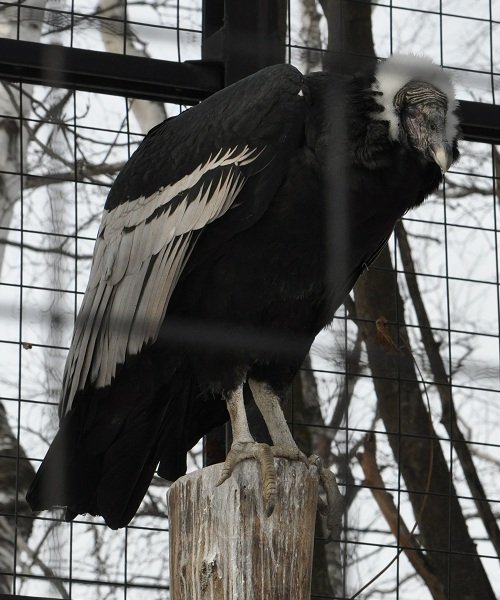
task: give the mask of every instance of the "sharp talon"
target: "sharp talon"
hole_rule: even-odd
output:
[[[274,511],[277,499],[277,495],[276,492],[270,494],[268,498],[264,500],[264,510],[266,517],[267,517],[271,516]]]
[[[232,447],[230,451],[227,456],[220,475],[218,482],[216,483],[216,487],[220,486],[223,483],[230,477],[233,471],[235,466],[239,461],[237,457],[237,454],[241,449],[236,446],[235,449],[236,452],[232,452],[233,448]]]
[[[223,468],[223,469],[221,472],[219,479],[216,484],[216,487],[220,486],[223,483],[230,477],[231,473],[231,471],[226,469],[227,468]]]
[[[244,459],[251,458],[255,455],[247,446],[254,443],[245,444],[237,442],[233,444],[227,456],[218,481],[215,486],[217,487],[224,483],[232,474],[235,466]]]

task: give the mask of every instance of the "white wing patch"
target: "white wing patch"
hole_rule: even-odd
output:
[[[98,235],[88,285],[76,323],[64,373],[62,398],[60,410],[62,416],[69,410],[76,392],[90,383],[97,387],[103,387],[111,383],[118,365],[123,363],[127,355],[137,354],[145,343],[156,340],[172,293],[192,250],[194,233],[224,214],[231,206],[245,183],[245,178],[238,166],[250,164],[259,157],[265,148],[256,149],[246,146],[221,151],[180,180],[162,188],[150,196],[124,203],[104,213]]]

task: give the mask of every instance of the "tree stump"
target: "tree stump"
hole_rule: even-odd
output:
[[[263,503],[261,479],[256,460],[247,460],[237,465],[232,476],[219,487],[215,487],[223,465],[214,465],[182,477],[171,486],[168,495],[170,530],[170,578],[171,600],[307,600],[310,596],[313,542],[318,493],[318,470],[299,462],[276,459],[278,498],[273,514],[266,518]]]

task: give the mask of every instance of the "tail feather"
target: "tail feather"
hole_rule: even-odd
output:
[[[177,414],[183,403],[162,394],[151,402],[138,402],[125,419],[114,419],[107,405],[106,410],[96,410],[93,416],[93,423],[88,423],[88,412],[84,402],[75,403],[72,409],[61,422],[61,426],[44,459],[27,493],[27,499],[33,511],[39,511],[55,507],[66,507],[66,520],[72,520],[77,514],[102,515],[108,526],[114,529],[127,525],[137,511],[150,483],[160,458],[162,437],[171,435],[175,438],[182,425]]]
[[[137,512],[151,482],[161,455],[161,438],[163,433],[175,430],[177,426],[176,407],[174,402],[168,402],[160,413],[134,415],[125,429],[105,454],[100,480],[96,490],[96,500],[99,512],[103,517],[109,527],[116,529],[127,525]]]
[[[130,366],[119,375],[112,386],[98,390],[88,389],[76,396],[71,410],[63,419],[59,430],[43,461],[27,494],[27,499],[33,510],[38,511],[55,507],[66,507],[66,520],[72,520],[77,514],[102,515],[109,527],[116,529],[127,525],[138,509],[159,463],[159,475],[170,480],[175,480],[186,472],[186,453],[210,429],[228,420],[228,414],[223,399],[201,394],[186,366],[179,368],[165,384],[165,370],[162,370],[162,384],[155,383],[156,366],[149,364],[150,372],[145,374],[146,362],[142,361],[136,368]],[[145,389],[145,380],[150,385]]]
[[[97,509],[92,499],[91,490],[95,488],[99,479],[101,470],[101,456],[85,453],[82,446],[78,443],[82,425],[82,416],[81,411],[75,411],[62,421],[61,426],[48,451],[27,493],[26,499],[34,512],[56,507],[85,506],[85,512],[96,514]]]
[[[176,417],[183,426],[179,428],[177,437],[172,436],[170,432],[164,430],[161,442],[161,449],[160,462],[157,473],[163,478],[170,481],[174,481],[186,473],[186,456],[189,451],[204,435],[214,428],[224,424],[230,419],[223,397],[203,394],[192,385],[188,391],[179,389],[176,394],[176,398],[184,396],[185,400],[183,404],[184,412]]]

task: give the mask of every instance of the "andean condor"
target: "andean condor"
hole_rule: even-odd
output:
[[[302,459],[286,424],[279,403],[319,331],[327,325],[361,273],[389,237],[397,220],[437,189],[443,174],[458,157],[456,103],[450,78],[425,58],[393,56],[365,73],[349,77],[317,72],[306,76],[290,65],[271,66],[217,93],[200,104],[160,124],[149,133],[118,176],[109,193],[97,239],[89,281],[77,320],[65,369],[60,408],[61,426],[30,488],[27,499],[35,512],[52,506],[66,507],[67,520],[81,513],[101,514],[112,529],[124,526],[133,518],[157,468],[160,476],[172,481],[186,472],[186,453],[207,431],[231,418],[233,441],[222,479],[229,476],[236,461],[255,455],[264,466],[274,455]],[[243,395],[244,386],[248,386],[269,430],[274,447],[257,446],[248,428]],[[268,484],[266,503],[272,511],[273,491]]]

